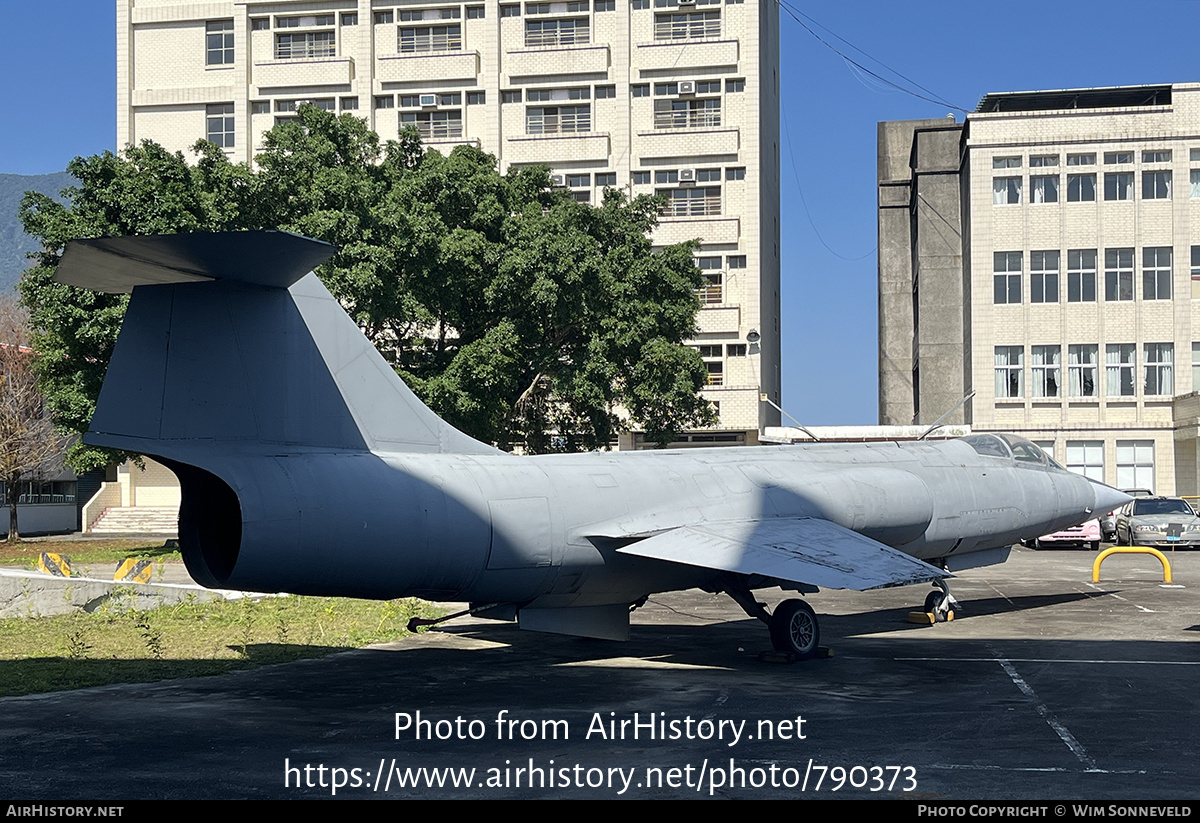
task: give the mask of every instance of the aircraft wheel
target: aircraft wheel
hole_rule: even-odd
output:
[[[808,659],[815,655],[819,646],[819,626],[817,617],[811,607],[804,601],[797,599],[789,599],[780,604],[774,611],[770,618],[769,629],[774,649],[780,652],[790,652],[800,659]]]
[[[933,614],[937,622],[946,622],[950,609],[946,601],[947,596],[945,592],[939,590],[935,590],[928,593],[924,603],[924,612]]]

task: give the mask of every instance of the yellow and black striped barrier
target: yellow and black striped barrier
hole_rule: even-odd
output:
[[[153,562],[147,559],[127,558],[117,567],[113,580],[143,583],[150,583],[153,569]]]
[[[71,561],[69,556],[54,553],[44,552],[40,554],[38,565],[38,570],[43,573],[59,577],[71,577]]]

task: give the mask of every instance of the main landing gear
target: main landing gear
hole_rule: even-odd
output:
[[[953,619],[956,611],[961,609],[960,603],[950,594],[948,585],[944,579],[938,579],[932,582],[938,590],[929,592],[924,603],[924,612],[933,615],[935,622],[945,622]]]
[[[809,659],[817,655],[820,649],[820,634],[818,618],[813,610],[804,600],[790,599],[779,604],[770,614],[764,604],[756,600],[751,590],[741,581],[727,580],[722,589],[751,617],[767,623],[774,650],[795,660]]]

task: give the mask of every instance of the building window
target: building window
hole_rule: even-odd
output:
[[[1060,255],[1057,250],[1050,251],[1034,251],[1030,253],[1031,289],[1031,303],[1059,303],[1059,273]]]
[[[615,11],[616,6],[615,4],[615,0],[595,0],[594,9],[596,12],[611,11]]]
[[[416,129],[423,141],[449,140],[462,138],[462,116],[460,110],[440,110],[425,112],[403,112],[400,116],[400,125],[401,129],[412,127]]]
[[[1200,246],[1192,246],[1190,254],[1191,260],[1191,270],[1192,298],[1200,298]]]
[[[1104,482],[1104,441],[1066,441],[1066,469],[1098,482]]]
[[[275,44],[275,58],[279,60],[323,58],[336,56],[336,36],[334,31],[315,31],[291,34],[277,34]]]
[[[251,115],[269,114],[271,111],[271,105],[270,101],[251,101],[250,106]]]
[[[994,304],[1018,304],[1022,302],[1021,290],[1022,254],[1018,252],[995,252],[994,257]]]
[[[1142,152],[1142,162],[1147,164],[1156,163],[1166,163],[1171,162],[1172,154],[1171,150],[1147,150]]]
[[[485,6],[467,6],[467,19],[484,19],[486,15],[485,10]]]
[[[630,87],[632,97],[637,98],[650,96],[650,84],[632,84]]]
[[[721,214],[720,186],[694,187],[675,189],[656,189],[656,196],[666,199],[661,209],[660,216],[667,217],[705,216]]]
[[[588,18],[568,18],[566,19],[536,20],[527,20],[525,24],[525,43],[526,47],[547,46],[558,46],[590,43],[590,31]]]
[[[731,167],[726,169],[726,180],[733,181],[744,180],[746,173],[746,167]]]
[[[342,26],[358,26],[358,17],[357,13],[351,12],[349,13],[342,13],[340,20]]]
[[[230,65],[234,63],[234,44],[233,19],[228,20],[210,21],[206,22],[206,65]]]
[[[376,109],[387,109],[395,107],[395,99],[394,95],[382,95],[373,97],[373,107]]]
[[[1096,155],[1093,153],[1082,153],[1078,154],[1067,154],[1067,166],[1085,166],[1094,165],[1096,161]]]
[[[501,90],[501,100],[502,104],[522,103],[522,92],[519,88],[515,90]]]
[[[503,18],[520,17],[520,6],[517,4],[500,5],[500,16]]]
[[[572,106],[528,107],[526,114],[526,133],[531,135],[548,134],[587,133],[591,131],[591,118],[590,105]]]
[[[1132,172],[1120,172],[1116,173],[1104,173],[1104,200],[1109,201],[1132,201],[1134,176]]]
[[[234,103],[224,103],[222,104],[211,104],[206,106],[206,139],[211,142],[223,148],[234,148]]]
[[[596,99],[615,99],[616,95],[616,85],[603,85],[601,86],[596,86],[594,91]]]
[[[679,179],[678,170],[660,170],[655,172],[655,183],[678,183]]]
[[[632,0],[631,6],[633,10],[644,10],[650,8],[650,0]]]
[[[1132,301],[1134,297],[1133,276],[1133,248],[1128,248],[1105,249],[1105,279],[1106,283],[1105,296],[1105,301]]]
[[[1171,300],[1173,274],[1173,267],[1172,263],[1173,247],[1145,247],[1143,251],[1143,300]]]
[[[398,48],[401,53],[423,53],[462,50],[461,24],[450,24],[437,26],[419,27],[400,27],[398,35]]]
[[[647,185],[651,183],[651,173],[648,171],[634,171],[632,174],[632,183],[636,185]]]
[[[1109,397],[1134,396],[1135,392],[1134,372],[1136,344],[1106,344],[1106,392]]]
[[[1009,156],[1007,157],[993,157],[993,169],[997,169],[1020,168],[1022,164],[1020,156]]]
[[[1142,488],[1154,490],[1155,486],[1154,442],[1149,440],[1125,441],[1117,440],[1116,445],[1117,469],[1117,488]]]
[[[1036,204],[1045,203],[1058,203],[1059,176],[1055,175],[1051,176],[1031,176],[1030,180],[1031,186],[1031,202]]]
[[[1031,346],[1031,365],[1033,385],[1033,397],[1038,398],[1058,398],[1060,394],[1060,372],[1061,346]]]
[[[1043,155],[1039,156],[1030,156],[1030,168],[1045,167],[1057,167],[1059,164],[1059,155]]]
[[[720,37],[720,13],[715,11],[668,14],[655,14],[654,39],[659,41],[682,40],[700,40]]]
[[[1193,342],[1191,348],[1192,378],[1192,391],[1200,391],[1200,343]]]
[[[400,10],[400,22],[408,22],[456,19],[460,19],[461,15],[461,10],[457,7],[447,7],[447,8],[404,10]]]
[[[615,187],[617,184],[617,174],[614,172],[598,172],[595,177],[595,183],[597,187]]]
[[[721,126],[721,98],[681,98],[677,99],[663,98],[654,101],[654,128],[661,129],[714,128]]]
[[[993,205],[1001,205],[1016,204],[1020,203],[1021,187],[1021,177],[998,177],[993,179]]]
[[[1148,396],[1168,396],[1173,395],[1173,343],[1146,343],[1144,347],[1144,370],[1145,374],[1144,393]]]
[[[1190,171],[1190,195],[1191,199],[1196,199],[1200,198],[1200,169],[1194,169]]]
[[[716,305],[722,303],[722,289],[723,273],[721,269],[721,256],[707,256],[696,258],[696,266],[701,270],[704,283],[698,291],[698,296],[702,305]]]
[[[1098,358],[1098,344],[1073,344],[1068,346],[1068,371],[1070,396],[1078,398],[1092,398],[1097,396]]]
[[[251,31],[262,31],[270,29],[270,19],[267,17],[260,17],[256,18],[251,18],[250,23]]]
[[[712,345],[700,345],[696,347],[702,358],[708,371],[708,378],[707,385],[712,386],[719,386],[724,385],[723,364],[723,347],[719,344]]]
[[[1068,174],[1068,202],[1093,202],[1096,198],[1096,175],[1092,173],[1084,173],[1082,174]]]
[[[718,168],[711,168],[709,169],[698,169],[696,172],[696,178],[698,182],[719,182],[721,179],[721,170]]]
[[[725,89],[727,93],[745,92],[745,78],[736,78],[734,79],[727,79],[725,82]]]
[[[394,21],[394,14],[392,10],[375,12],[373,16],[373,21],[375,25],[392,24]]]
[[[1142,196],[1144,200],[1171,200],[1171,192],[1172,172],[1168,170],[1156,170],[1154,171],[1143,171],[1142,176]]]
[[[1097,254],[1095,250],[1085,250],[1068,250],[1068,269],[1067,273],[1068,285],[1068,302],[1096,302],[1096,266]]]
[[[486,91],[471,91],[467,93],[467,105],[482,105],[486,103]]]
[[[1018,399],[1024,397],[1023,374],[1023,348],[1019,346],[996,346],[995,351],[995,394],[997,399]]]
[[[1104,155],[1104,164],[1108,165],[1121,164],[1133,164],[1133,152],[1106,152]]]
[[[591,203],[591,190],[574,190],[569,193],[571,198],[572,199],[577,202],[584,203]]]
[[[591,187],[591,176],[588,172],[584,174],[572,174],[566,176],[567,186],[573,188]]]
[[[747,255],[732,255],[727,257],[727,267],[730,269],[745,269],[747,266]]]
[[[341,97],[339,101],[340,109],[343,111],[354,111],[359,109],[359,99],[357,96]]]

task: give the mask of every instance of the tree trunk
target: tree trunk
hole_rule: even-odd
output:
[[[19,474],[14,478],[9,477],[7,485],[9,508],[9,525],[7,538],[7,542],[12,543],[20,542],[18,527],[17,502],[19,495],[19,487],[20,476]]]

